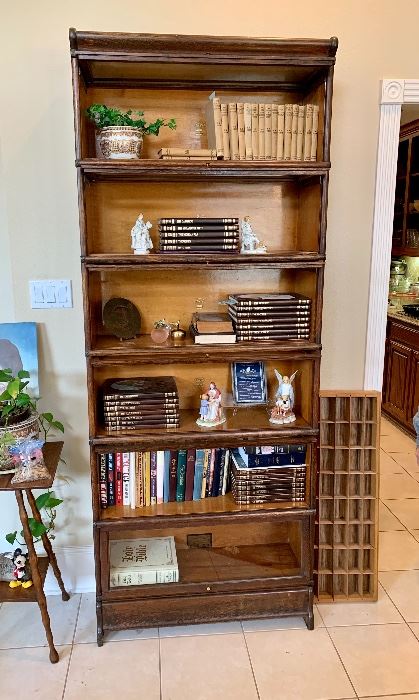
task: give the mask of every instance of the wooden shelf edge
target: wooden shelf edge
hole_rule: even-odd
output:
[[[165,522],[171,523],[178,527],[192,519],[195,521],[208,519],[221,521],[239,517],[244,519],[258,517],[265,518],[269,516],[275,517],[283,516],[300,518],[315,514],[315,509],[310,507],[309,502],[283,502],[241,505],[236,503],[231,492],[223,496],[214,497],[191,501],[164,503],[151,506],[132,509],[128,506],[114,506],[100,510],[99,518],[94,524],[98,526],[113,525],[120,528],[125,526],[129,529],[135,523],[142,525],[152,522],[160,526]]]
[[[321,345],[314,343],[306,343],[302,341],[291,341],[287,343],[257,342],[242,342],[229,345],[203,345],[187,343],[145,347],[135,347],[135,341],[128,341],[118,346],[112,347],[94,348],[86,351],[86,356],[94,365],[104,363],[114,362],[118,359],[128,358],[141,360],[145,362],[155,363],[168,362],[187,362],[191,360],[197,362],[220,361],[241,359],[246,360],[256,352],[259,359],[274,359],[279,356],[283,359],[292,359],[297,360],[304,359],[308,356],[315,358],[321,356]]]
[[[189,268],[195,265],[209,269],[220,269],[253,268],[304,269],[322,269],[325,264],[325,255],[321,255],[314,252],[302,253],[294,253],[290,252],[284,254],[246,255],[237,253],[227,254],[215,254],[209,255],[174,253],[156,253],[145,256],[136,256],[132,254],[94,254],[82,257],[81,262],[88,270],[119,269],[150,269],[154,268],[161,269],[178,269]]]
[[[210,161],[206,162],[176,161],[164,161],[160,159],[144,159],[121,161],[88,158],[75,161],[76,167],[90,179],[100,178],[119,179],[160,179],[164,180],[189,179],[224,179],[241,177],[246,179],[253,178],[262,179],[295,178],[326,175],[330,169],[330,162],[319,162],[289,161],[285,162],[271,161]]]

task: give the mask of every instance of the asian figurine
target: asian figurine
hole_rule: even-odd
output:
[[[283,377],[276,369],[274,370],[278,381],[278,388],[275,397],[275,405],[271,412],[270,421],[271,423],[280,425],[292,423],[297,419],[293,411],[295,394],[294,396],[294,390],[292,385],[298,370],[289,377],[285,375]]]
[[[9,588],[16,588],[21,586],[26,589],[32,586],[33,584],[29,571],[28,562],[27,564],[28,555],[23,553],[21,549],[19,547],[14,551],[12,561],[14,566],[13,575],[13,580],[9,584]]]
[[[200,416],[195,423],[202,427],[209,428],[224,423],[226,419],[223,412],[222,405],[222,396],[220,391],[214,382],[210,382],[208,390],[201,395],[200,412]]]
[[[152,248],[153,250],[153,244],[149,232],[153,225],[148,221],[144,222],[143,212],[138,217],[131,231],[131,247],[134,251],[134,255],[147,255]]]
[[[243,254],[265,254],[267,250],[266,246],[260,241],[254,232],[250,223],[250,216],[245,216],[241,223],[241,233],[240,237],[241,241],[241,248],[240,252]]]

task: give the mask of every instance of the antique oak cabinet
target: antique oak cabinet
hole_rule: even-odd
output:
[[[92,493],[97,591],[97,624],[99,645],[107,631],[128,628],[293,615],[303,616],[309,629],[313,629],[313,549],[319,418],[319,380],[328,187],[333,70],[338,40],[300,39],[287,40],[228,37],[101,33],[70,30],[79,202],[88,389]],[[308,462],[305,502],[238,506],[230,494],[203,500],[135,508],[116,506],[101,509],[98,488],[100,454],[104,452],[273,445],[282,443],[306,443]],[[209,94],[213,91],[234,102],[310,103],[319,105],[318,149],[316,162],[236,161],[158,161],[158,148],[174,146],[206,148],[205,112]],[[154,321],[163,317],[188,328],[197,299],[204,299],[204,310],[216,310],[229,293],[294,291],[312,298],[312,320],[309,340],[288,342],[243,342],[232,345],[196,345],[190,337],[180,344],[153,345],[149,334]],[[226,410],[227,422],[209,431],[196,426],[200,384],[213,380],[228,393],[231,388],[231,361],[264,360],[271,399],[275,391],[274,367],[289,375],[298,370],[295,382],[297,420],[294,424],[272,427],[265,407]],[[176,377],[180,398],[181,417],[179,429],[106,433],[100,415],[100,387],[107,378],[168,375]],[[268,255],[159,254],[155,230],[160,216],[241,217],[247,216],[268,248]],[[169,535],[175,536],[180,576],[179,583],[117,588],[109,586],[109,541],[118,538]],[[177,131],[163,130],[158,138],[146,137],[141,160],[103,160],[95,158],[95,132],[84,113],[92,103],[142,110],[150,120],[159,116],[177,119]],[[123,296],[135,303],[142,315],[141,336],[123,343],[107,334],[102,322],[103,304],[113,296]],[[140,211],[152,222],[153,253],[135,257],[130,249],[130,231]],[[191,546],[193,534],[204,535],[209,548]],[[246,552],[245,561],[225,556],[237,549]]]

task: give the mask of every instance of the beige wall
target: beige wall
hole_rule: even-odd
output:
[[[146,4],[131,0],[117,3],[104,0],[86,0],[4,3],[1,32],[2,71],[0,133],[5,213],[1,220],[0,319],[33,320],[40,324],[41,381],[44,405],[49,407],[66,423],[66,464],[59,473],[68,477],[68,485],[59,485],[69,502],[61,517],[58,544],[87,544],[91,536],[90,520],[85,372],[80,284],[76,184],[73,143],[72,104],[68,35],[70,25],[84,30],[226,34],[289,37],[339,37],[335,82],[327,265],[324,316],[324,357],[322,375],[322,387],[362,387],[363,377],[375,168],[379,110],[378,106],[379,80],[384,77],[418,77],[417,42],[419,11],[417,0],[363,0],[281,1],[217,0],[197,3],[190,0],[157,0]],[[73,279],[74,309],[38,311],[29,309],[28,279],[45,277]],[[0,534],[13,525],[12,502],[1,503]],[[10,248],[9,270],[3,261]],[[10,295],[10,277],[14,288]]]

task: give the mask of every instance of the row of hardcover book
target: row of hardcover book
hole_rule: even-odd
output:
[[[319,107],[312,104],[301,105],[297,104],[257,103],[225,103],[213,93],[210,97],[210,104],[207,111],[208,146],[216,151],[217,157],[226,160],[267,160],[290,161],[316,161],[319,117]]]
[[[212,449],[187,449],[144,452],[129,452],[101,453],[100,458],[100,500],[102,508],[115,505],[124,505],[134,508],[175,501],[180,502],[221,495],[225,495],[228,485],[229,450],[224,448]]]
[[[278,500],[300,500],[303,479],[295,481],[295,476],[301,476],[301,472],[296,473],[294,468],[305,466],[306,450],[305,445],[280,445],[273,447],[249,447],[234,449],[223,448],[166,450],[143,452],[123,452],[101,453],[99,466],[100,500],[102,509],[116,504],[134,508],[169,502],[181,502],[225,495],[230,489],[232,475],[235,479],[238,502],[262,502],[242,499],[249,498],[253,495],[272,500],[278,495]],[[257,489],[252,485],[256,479]],[[246,488],[242,487],[246,479]]]

